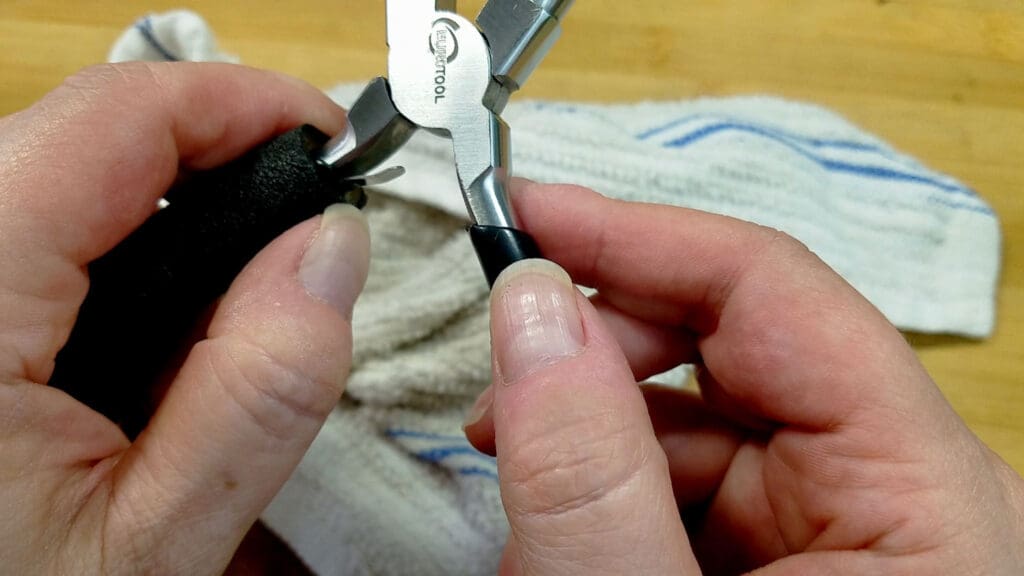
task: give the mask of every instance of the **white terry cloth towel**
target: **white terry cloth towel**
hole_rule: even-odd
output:
[[[355,361],[344,400],[332,414],[295,474],[263,515],[264,522],[286,540],[317,574],[494,574],[508,528],[500,507],[495,462],[471,449],[461,433],[462,416],[490,379],[486,285],[464,229],[466,215],[454,172],[449,143],[420,133],[388,164],[405,166],[408,175],[376,191],[367,210],[373,237],[373,260],[367,288],[354,313]],[[780,229],[803,241],[903,329],[984,338],[993,331],[1001,236],[995,213],[975,192],[948,176],[933,171],[830,112],[814,106],[764,96],[616,105],[513,101],[504,116],[512,127],[514,173],[540,181],[580,183],[617,198],[691,207],[729,215]],[[110,60],[173,59],[222,60],[210,29],[193,13],[176,12],[142,18],[120,38],[111,53]],[[329,92],[341,104],[351,104],[362,85],[347,85]]]

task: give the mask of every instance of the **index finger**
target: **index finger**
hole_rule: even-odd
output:
[[[775,422],[821,429],[849,421],[858,410],[882,408],[878,412],[923,413],[921,401],[945,404],[901,334],[866,300],[803,245],[777,231],[726,217],[681,208],[615,201],[581,188],[523,183],[513,197],[525,229],[537,240],[545,256],[564,266],[578,283],[596,288],[607,302],[626,314],[652,325],[688,329],[698,334],[699,351],[717,389],[708,391],[711,400]]]
[[[0,167],[0,187],[8,201],[0,220],[23,236],[34,236],[38,243],[83,265],[104,254],[152,214],[156,202],[174,182],[181,168],[200,170],[223,164],[264,140],[305,122],[333,135],[344,124],[345,112],[314,87],[281,74],[235,65],[212,63],[126,63],[92,67],[75,75],[32,107],[10,117],[0,138],[0,157],[22,160]]]
[[[233,65],[184,63],[162,64],[133,63],[93,67],[73,76],[33,107],[4,119],[0,136],[0,228],[8,250],[0,253],[0,316],[6,323],[0,337],[0,373],[41,382],[48,380],[55,354],[62,347],[88,288],[84,266],[110,250],[155,211],[157,201],[177,179],[180,169],[205,169],[227,162],[274,135],[306,122],[330,134],[339,131],[344,123],[345,112],[314,87],[280,74]]]

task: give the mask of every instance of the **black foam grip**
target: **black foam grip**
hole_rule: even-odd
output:
[[[471,239],[489,284],[493,286],[498,277],[505,268],[518,261],[542,257],[539,248],[531,236],[520,230],[500,227],[474,225],[469,228]]]
[[[89,266],[90,288],[70,337],[57,359],[50,385],[63,389],[116,422],[132,436],[144,426],[151,384],[166,370],[202,316],[258,251],[292,226],[319,213],[332,203],[347,201],[362,206],[362,190],[333,180],[328,170],[317,162],[315,155],[327,140],[327,136],[307,125],[281,135],[221,168],[192,175],[167,194],[168,206],[157,212],[122,243]]]

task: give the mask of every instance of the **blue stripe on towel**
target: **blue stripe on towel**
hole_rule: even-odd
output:
[[[696,114],[679,118],[636,135],[637,140],[647,140],[691,122],[703,120],[714,122],[663,144],[664,147],[682,148],[722,131],[731,130],[750,133],[767,138],[787,146],[827,170],[870,179],[914,183],[933,187],[944,193],[978,199],[976,192],[951,180],[945,181],[923,167],[919,172],[912,169],[919,165],[912,158],[899,155],[881,145],[846,139],[829,139],[808,137],[766,126],[747,123],[734,119],[727,119],[707,114]],[[812,149],[831,149],[873,153],[886,160],[900,164],[911,164],[906,171],[888,167],[847,162],[819,156]],[[975,203],[935,200],[933,202],[956,210],[963,210],[995,217],[994,211],[982,202]],[[533,108],[539,110],[552,109],[559,112],[574,113],[579,111],[574,105],[531,102]]]
[[[432,433],[396,428],[386,430],[386,435],[393,438],[412,438],[430,440],[465,441],[465,437],[458,435],[449,435]]]
[[[134,27],[139,31],[147,43],[161,55],[165,60],[173,62],[181,60],[169,51],[156,37],[152,24],[151,18],[146,16],[135,23]]]
[[[392,428],[385,431],[386,436],[396,439],[407,439],[426,442],[430,446],[419,450],[409,446],[403,446],[408,452],[418,459],[428,463],[440,465],[455,472],[461,476],[475,476],[489,478],[494,480],[498,479],[497,473],[494,469],[495,459],[478,451],[470,445],[464,436],[425,432],[400,428]],[[477,459],[481,461],[481,465],[453,466],[444,462],[447,458],[463,456]]]
[[[476,467],[465,467],[457,469],[459,474],[465,476],[482,476],[497,481],[498,477],[497,473],[488,469]]]
[[[937,204],[956,210],[962,210],[974,212],[990,216],[995,217],[994,211],[986,206],[975,204],[971,204],[949,200],[946,197],[932,196],[928,198],[928,202]]]
[[[770,128],[762,125],[758,125],[762,130],[769,131],[788,139],[800,141],[815,147],[824,148],[831,148],[851,150],[873,152],[892,158],[892,154],[886,149],[877,145],[845,139],[821,139],[804,136],[789,132],[785,132],[776,128]],[[678,119],[664,125],[646,131],[636,137],[642,141],[688,123],[701,120],[711,120],[717,122],[725,122],[750,126],[754,125],[737,121],[733,119],[725,120],[721,118],[709,115],[696,114]]]
[[[789,137],[763,127],[732,122],[721,122],[709,125],[667,142],[663,146],[673,148],[684,148],[717,133],[727,131],[743,132],[763,137],[783,145],[830,170],[846,172],[862,176],[886,179],[897,179],[932,185],[944,191],[975,197],[974,192],[959,185],[950,184],[930,177],[883,167],[849,163],[819,156],[799,144]]]
[[[494,458],[480,452],[471,446],[466,445],[464,446],[445,446],[432,448],[415,452],[416,456],[422,459],[432,462],[438,463],[451,456],[460,455],[470,456],[488,461],[489,462],[494,462]]]
[[[766,138],[783,145],[832,172],[839,172],[867,178],[895,181],[909,182],[930,186],[949,194],[964,196],[973,199],[978,198],[975,192],[963,186],[949,183],[930,176],[879,166],[850,163],[822,157],[803,147],[794,139],[763,127],[733,122],[720,122],[705,126],[665,143],[665,147],[682,149],[720,132],[729,131],[745,132]],[[994,212],[989,208],[981,204],[960,203],[940,203],[954,209],[962,209],[993,216]]]

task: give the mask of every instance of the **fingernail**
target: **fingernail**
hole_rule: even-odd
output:
[[[505,384],[511,384],[538,369],[579,353],[583,348],[584,341],[582,323],[576,300],[576,290],[566,272],[555,264],[542,260],[531,260],[514,264],[500,276],[496,284],[493,298],[497,299],[492,309],[496,315],[495,352],[501,377]]]
[[[309,294],[331,305],[350,320],[355,302],[365,283],[368,268],[369,252],[369,233],[365,218],[359,210],[348,204],[336,204],[329,207],[322,216],[319,230],[315,238],[306,250],[299,268],[298,277]]]
[[[463,424],[463,428],[467,428],[475,424],[480,421],[491,407],[493,403],[494,393],[493,386],[489,386],[481,393],[468,413]]]

